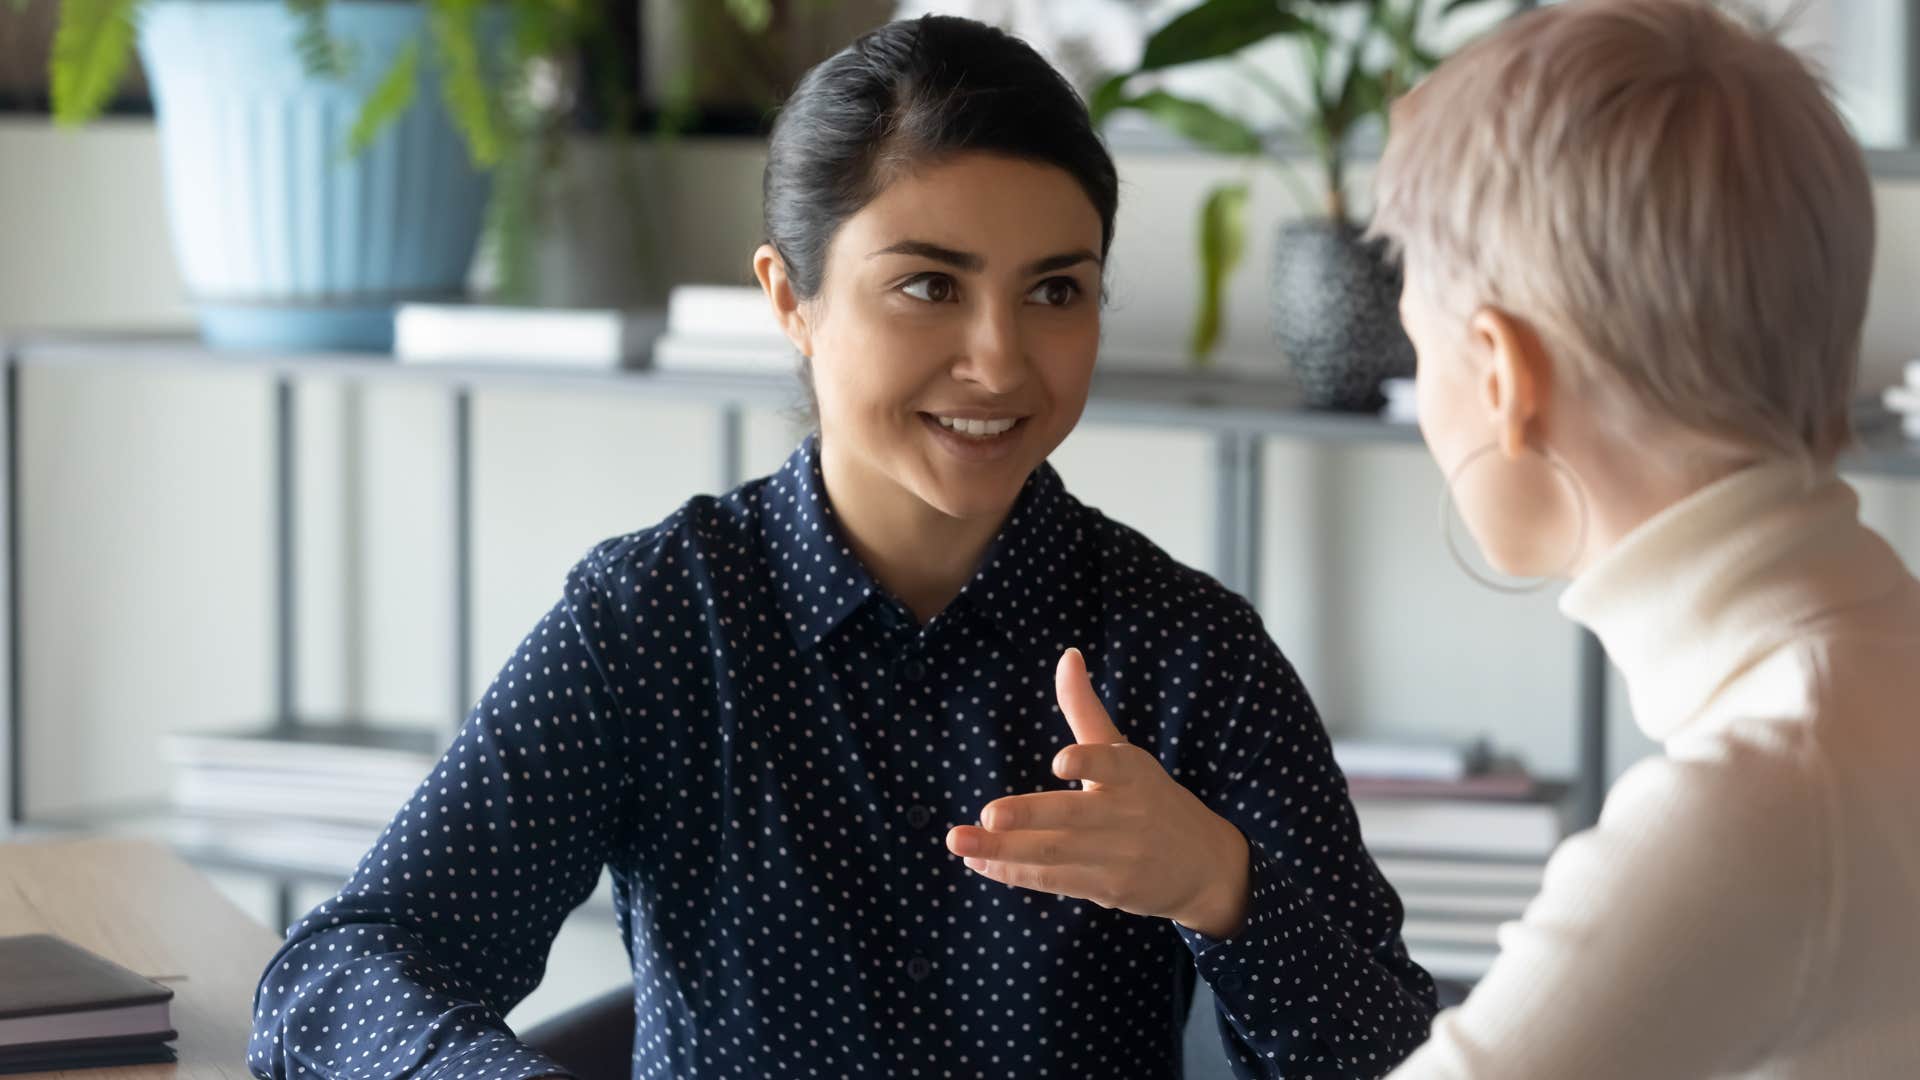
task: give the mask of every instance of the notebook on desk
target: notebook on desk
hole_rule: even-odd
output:
[[[170,1024],[171,989],[52,935],[37,934],[0,938],[0,1074],[172,1061],[175,1053],[167,1042],[177,1037]]]

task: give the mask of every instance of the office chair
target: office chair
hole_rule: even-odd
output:
[[[633,1039],[635,1031],[634,992],[632,986],[622,986],[541,1023],[518,1035],[522,1042],[543,1052],[584,1080],[631,1080]]]

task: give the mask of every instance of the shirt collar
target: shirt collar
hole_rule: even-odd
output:
[[[1636,529],[1575,580],[1559,601],[1562,612],[1594,631],[1625,678],[1637,724],[1650,738],[1665,742],[1700,714],[1729,682],[1805,629],[1811,620],[1863,602],[1897,585],[1902,574],[1898,557],[1858,520],[1858,495],[1832,472],[1793,461],[1758,465],[1727,477],[1660,513]]]
[[[1072,638],[1093,586],[1078,556],[1088,514],[1066,491],[1056,471],[1043,462],[1026,480],[1013,508],[971,580],[933,623],[941,624],[965,612],[979,613],[1021,639],[1059,648],[1081,643]],[[818,644],[867,601],[885,594],[846,542],[826,493],[816,434],[808,437],[767,484],[763,493],[762,532],[779,609],[797,647],[807,651]]]
[[[983,557],[980,567],[951,606],[980,612],[1021,643],[1044,646],[1054,652],[1089,644],[1074,635],[1084,633],[1090,603],[1095,603],[1096,585],[1081,554],[1090,515],[1066,490],[1057,472],[1045,462],[1030,475],[1002,529]]]
[[[772,570],[772,582],[780,611],[798,648],[812,649],[879,589],[843,536],[826,493],[820,467],[817,435],[810,435],[765,486],[763,497],[762,533]]]

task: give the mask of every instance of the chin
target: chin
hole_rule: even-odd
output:
[[[921,501],[951,518],[966,519],[1001,516],[1011,509],[1029,476],[1043,463],[1045,455],[1039,452],[1041,445],[1052,446],[1051,432],[1035,427],[1031,417],[1012,433],[1008,444],[975,457],[969,449],[955,454],[953,445],[933,435],[904,460],[914,461],[913,475],[900,477]]]
[[[991,482],[979,479],[957,483],[932,479],[920,486],[917,493],[925,503],[949,517],[964,520],[1001,516],[1009,511],[1018,497],[1027,474],[1023,472],[1018,478],[1008,482]]]
[[[1499,573],[1515,578],[1530,579],[1547,577],[1560,568],[1549,564],[1535,552],[1521,552],[1482,548],[1489,565]]]
[[[1509,577],[1524,578],[1535,576],[1529,569],[1524,561],[1510,557],[1483,553],[1490,568],[1496,572]]]

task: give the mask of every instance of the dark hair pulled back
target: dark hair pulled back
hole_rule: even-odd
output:
[[[889,22],[808,71],[775,121],[763,184],[764,237],[780,256],[797,298],[812,300],[822,288],[827,248],[842,224],[902,173],[969,152],[993,153],[1061,168],[1080,183],[1102,219],[1102,258],[1111,242],[1119,187],[1114,164],[1073,87],[1028,44],[1001,30],[972,20],[945,15]]]

